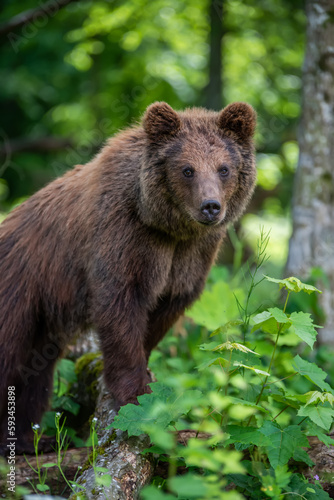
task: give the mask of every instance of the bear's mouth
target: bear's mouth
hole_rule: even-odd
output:
[[[221,218],[209,219],[197,219],[197,222],[202,225],[205,226],[216,226],[222,224],[224,220],[225,216]]]

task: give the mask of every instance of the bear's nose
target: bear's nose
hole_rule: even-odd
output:
[[[200,207],[200,209],[203,215],[204,215],[209,219],[211,219],[218,215],[221,209],[221,207],[220,203],[216,200],[206,200],[204,201],[203,201]]]

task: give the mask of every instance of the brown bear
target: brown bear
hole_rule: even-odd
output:
[[[120,133],[111,139],[90,163],[78,166],[42,189],[10,213],[0,227],[0,442],[7,443],[8,429],[12,424],[8,414],[7,394],[9,386],[16,393],[16,435],[19,449],[24,448],[31,431],[31,424],[39,422],[46,408],[52,385],[53,369],[68,340],[75,332],[93,326],[98,333],[104,358],[104,374],[106,383],[119,406],[136,400],[137,395],[149,392],[147,362],[151,351],[177,319],[199,296],[226,230],[226,226],[243,212],[253,191],[256,176],[253,141],[256,118],[253,108],[246,103],[232,103],[219,113],[198,108],[176,112],[165,102],[157,102],[148,107],[141,123]]]

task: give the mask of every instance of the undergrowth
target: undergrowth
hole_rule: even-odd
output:
[[[151,384],[152,393],[138,397],[139,404],[122,407],[113,425],[133,435],[148,434],[153,445],[145,451],[153,454],[159,460],[168,462],[168,478],[155,477],[153,483],[142,490],[143,500],[202,499],[285,499],[300,498],[312,500],[329,498],[317,476],[308,481],[300,471],[314,465],[307,452],[309,436],[315,436],[329,448],[334,442],[328,435],[333,419],[334,389],[325,381],[327,374],[313,362],[308,361],[299,355],[306,346],[312,350],[317,333],[309,312],[288,310],[292,295],[322,293],[315,288],[292,277],[280,280],[259,273],[267,259],[266,252],[268,237],[262,231],[255,264],[243,270],[248,283],[247,290],[236,280],[229,283],[220,279],[223,271],[215,270],[202,297],[186,315],[196,324],[186,326],[189,335],[185,336],[184,325],[178,325],[177,335],[169,337],[158,351],[152,354],[150,365],[160,382]],[[279,300],[279,289],[285,292],[282,308],[276,305]],[[184,429],[192,430],[191,437],[178,439]],[[194,338],[201,344],[196,348],[191,343]],[[163,350],[169,351],[170,357],[165,360]],[[182,344],[183,355],[178,349],[178,344]]]

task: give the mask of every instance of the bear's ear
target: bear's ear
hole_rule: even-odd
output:
[[[225,107],[221,112],[218,119],[218,127],[227,131],[231,131],[241,140],[248,140],[252,138],[254,134],[256,125],[256,112],[249,104],[241,102],[235,102]]]
[[[145,113],[143,121],[144,129],[150,138],[157,140],[175,135],[179,130],[181,123],[178,115],[166,102],[155,102],[148,107]]]

